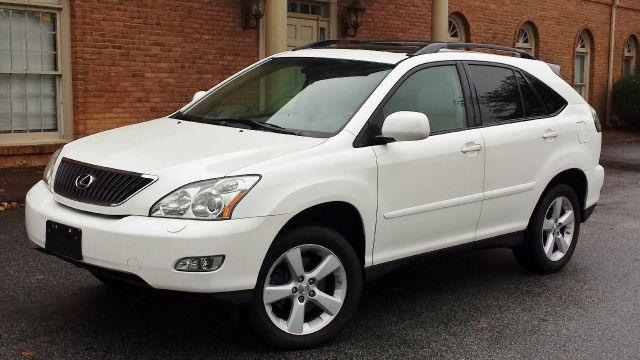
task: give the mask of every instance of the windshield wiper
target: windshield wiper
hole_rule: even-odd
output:
[[[291,135],[295,135],[299,136],[302,135],[301,132],[294,131],[274,124],[271,124],[249,119],[236,119],[231,118],[227,119],[207,119],[206,121],[214,124],[218,124],[226,126],[240,125],[244,125],[253,130],[259,130]]]
[[[238,118],[213,118],[215,119],[202,118],[186,114],[179,111],[169,117],[170,118],[195,122],[209,124],[256,130],[266,131],[284,134],[301,136],[302,132],[292,130],[273,124],[266,123],[255,120]]]

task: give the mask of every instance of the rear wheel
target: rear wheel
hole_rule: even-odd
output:
[[[277,348],[292,349],[316,346],[328,341],[335,336],[345,327],[357,308],[362,289],[362,268],[356,253],[344,237],[330,229],[313,226],[307,226],[291,230],[278,237],[266,257],[261,270],[253,300],[249,309],[249,318],[257,335],[268,344]]]
[[[545,273],[557,272],[568,263],[575,249],[579,235],[581,214],[581,209],[577,196],[572,188],[564,184],[559,184],[552,187],[543,197],[536,208],[526,231],[524,244],[514,249],[514,254],[518,262],[529,270]]]

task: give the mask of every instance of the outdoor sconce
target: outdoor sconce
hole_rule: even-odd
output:
[[[246,5],[243,9],[242,24],[243,29],[253,29],[257,28],[260,20],[265,14],[265,0],[246,0]]]
[[[362,23],[364,18],[364,14],[366,7],[361,0],[354,0],[346,9],[346,15],[344,20],[343,31],[343,36],[348,37],[356,37],[358,30]]]

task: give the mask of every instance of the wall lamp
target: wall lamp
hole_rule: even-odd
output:
[[[357,34],[359,28],[362,24],[366,7],[361,0],[354,0],[346,9],[346,14],[343,23],[343,27],[342,32],[344,37],[355,37]]]
[[[242,19],[242,27],[245,29],[254,29],[258,27],[260,19],[264,16],[265,12],[265,0],[246,0],[246,4],[242,11],[243,12]]]

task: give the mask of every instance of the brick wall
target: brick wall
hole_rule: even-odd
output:
[[[195,91],[208,88],[258,59],[258,30],[245,30],[240,26],[242,1],[236,0],[165,0],[125,1],[71,0],[72,65],[74,122],[74,136],[81,137],[108,129],[163,116],[177,109],[188,101]],[[517,29],[527,20],[536,26],[538,34],[537,55],[540,59],[562,65],[563,76],[571,82],[573,78],[575,41],[580,31],[587,29],[593,38],[593,51],[590,84],[590,101],[604,119],[606,109],[610,16],[610,0],[541,0],[534,3],[517,0],[449,0],[449,11],[461,13],[469,23],[471,41],[514,46]],[[359,39],[429,39],[431,34],[431,0],[363,0],[367,8],[365,21],[358,34]],[[633,33],[640,38],[640,4],[635,0],[622,0],[618,16],[614,62],[614,79],[621,77],[624,41]],[[43,164],[55,147],[40,146],[0,147],[0,167],[24,164]],[[339,28],[346,7],[352,0],[339,0]]]
[[[205,1],[199,0],[116,1],[76,0],[71,4],[72,52],[75,136],[79,137],[116,127],[159,117],[173,112],[188,102],[196,91],[208,88],[258,59],[258,34],[256,30],[244,30],[240,25],[242,1],[232,0]]]

